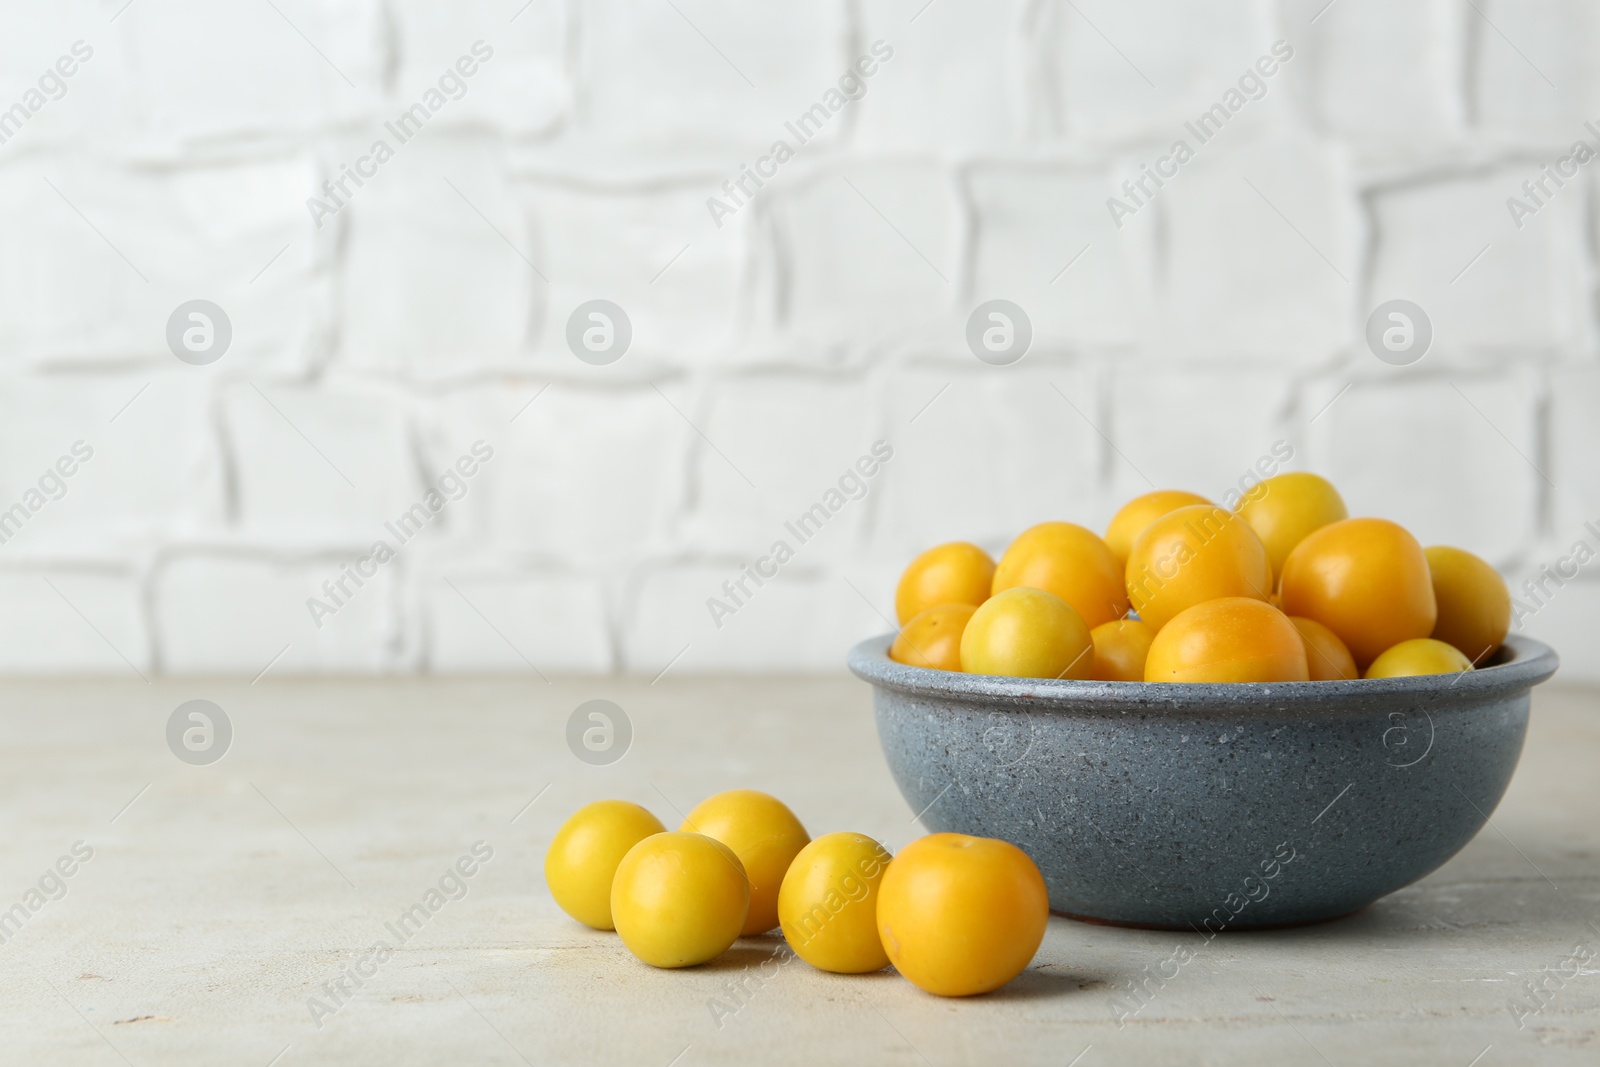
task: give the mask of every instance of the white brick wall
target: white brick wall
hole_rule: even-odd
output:
[[[838,668],[851,641],[883,628],[898,567],[921,546],[963,536],[999,550],[1020,527],[1049,517],[1102,525],[1120,501],[1156,482],[1220,495],[1279,438],[1340,483],[1352,507],[1485,554],[1522,582],[1599,521],[1595,162],[1551,192],[1519,229],[1505,203],[1600,123],[1600,16],[1578,0],[1336,0],[1005,0],[624,3],[620,0],[277,0],[277,5],[67,0],[9,11],[0,43],[0,115],[81,39],[95,54],[0,149],[0,510],[12,505],[79,439],[95,453],[0,551],[0,672],[623,671]],[[306,605],[480,440],[495,450],[419,535],[319,628]],[[494,56],[320,228],[305,206],[482,39]],[[706,205],[830,93],[878,40],[892,48],[849,102],[718,227]],[[1563,649],[1569,674],[1600,677],[1600,567],[1559,590],[1527,626]],[[1418,301],[1433,318],[1434,349],[1412,368],[1381,364],[1363,343],[1368,312],[1393,297]],[[983,365],[965,347],[965,320],[981,300],[1020,303],[1034,324],[1033,349],[1012,367]],[[230,352],[207,367],[178,362],[166,347],[167,316],[195,297],[220,303],[235,328]],[[569,315],[593,298],[620,304],[634,330],[628,354],[606,367],[580,362],[566,344]],[[880,438],[895,455],[813,540],[801,546],[784,529]],[[1186,129],[1281,39],[1295,51],[1207,144]],[[782,537],[797,555],[717,628],[704,602]],[[1105,203],[1182,138],[1197,152],[1119,227]]]

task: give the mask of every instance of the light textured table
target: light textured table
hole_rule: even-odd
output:
[[[891,973],[845,978],[775,961],[776,940],[743,941],[719,963],[688,972],[655,971],[631,959],[616,939],[569,923],[550,902],[540,873],[543,850],[560,819],[586,800],[617,795],[652,807],[667,823],[711,791],[749,785],[781,795],[815,833],[854,828],[899,847],[918,833],[876,747],[867,688],[850,678],[667,679],[652,687],[642,681],[336,681],[8,684],[0,687],[5,743],[0,753],[0,911],[22,903],[0,946],[0,1063],[56,1065],[590,1063],[691,1067],[706,1063],[1307,1064],[1433,1063],[1450,1067],[1600,1063],[1600,962],[1548,984],[1547,1006],[1519,1029],[1508,1005],[1543,968],[1559,973],[1575,946],[1600,947],[1600,710],[1591,690],[1540,689],[1523,763],[1494,823],[1441,871],[1348,920],[1299,930],[1221,935],[1120,1028],[1112,1016],[1117,990],[1198,936],[1099,928],[1055,918],[1033,967],[1000,994],[959,1002],[928,997]],[[611,698],[630,713],[637,735],[625,758],[605,768],[579,763],[563,740],[569,712],[587,698]],[[189,698],[211,698],[228,712],[236,735],[220,763],[188,767],[166,748],[167,716]],[[480,840],[494,855],[455,886],[381,966],[368,952],[431,887]],[[81,839],[94,855],[58,882],[45,873]],[[350,966],[369,972],[341,1005],[325,988]]]

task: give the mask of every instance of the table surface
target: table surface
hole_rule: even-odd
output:
[[[892,973],[834,977],[787,958],[777,938],[745,939],[712,966],[658,972],[632,959],[614,936],[580,928],[556,910],[542,883],[542,852],[564,816],[589,799],[620,796],[647,805],[671,825],[698,799],[727,787],[759,787],[786,799],[814,833],[854,828],[898,848],[922,832],[892,782],[876,742],[867,687],[848,677],[667,678],[660,680],[341,680],[0,683],[7,744],[0,752],[0,990],[0,1064],[539,1064],[880,1063],[927,1064],[1299,1063],[1586,1064],[1600,1063],[1600,962],[1567,963],[1576,948],[1600,946],[1599,692],[1551,685],[1538,690],[1523,762],[1491,825],[1440,871],[1349,919],[1308,928],[1218,936],[1121,1027],[1113,1014],[1118,991],[1197,936],[1096,927],[1054,917],[1034,965],[1001,993],[958,1002],[925,995]],[[633,722],[632,748],[609,767],[582,764],[564,743],[568,716],[587,699],[613,700]],[[225,710],[234,733],[226,756],[207,767],[181,763],[166,743],[168,717],[188,699],[209,699]],[[1508,1007],[1533,979],[1546,984],[1543,1010],[1520,1021]],[[415,903],[436,905],[402,943],[390,928]],[[493,855],[456,882],[445,873],[475,848]],[[370,951],[380,940],[399,947],[382,961]]]

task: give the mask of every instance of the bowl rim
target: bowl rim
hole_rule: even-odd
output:
[[[856,643],[846,660],[853,674],[876,687],[916,697],[965,703],[985,702],[1038,707],[1040,703],[1065,709],[1087,707],[1147,707],[1154,704],[1187,709],[1235,710],[1252,707],[1279,710],[1289,705],[1327,710],[1371,711],[1372,700],[1408,705],[1474,703],[1523,691],[1548,679],[1560,665],[1557,653],[1545,643],[1520,634],[1507,635],[1494,665],[1454,674],[1371,679],[1269,683],[1197,683],[1084,681],[1068,679],[1037,679],[966,674],[905,665],[889,659],[888,650],[895,634],[882,634]]]

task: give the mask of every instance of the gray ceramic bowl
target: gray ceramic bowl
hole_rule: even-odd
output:
[[[1305,923],[1346,915],[1436,870],[1482,828],[1509,784],[1523,744],[1532,686],[1550,677],[1559,661],[1548,645],[1512,636],[1489,666],[1464,674],[1375,680],[1265,684],[1114,683],[979,676],[910,667],[889,660],[887,635],[863,641],[850,652],[849,668],[873,686],[880,742],[901,792],[929,829],[1002,838],[1028,851],[1046,877],[1052,910],[1071,917],[1114,924],[1211,931]]]

